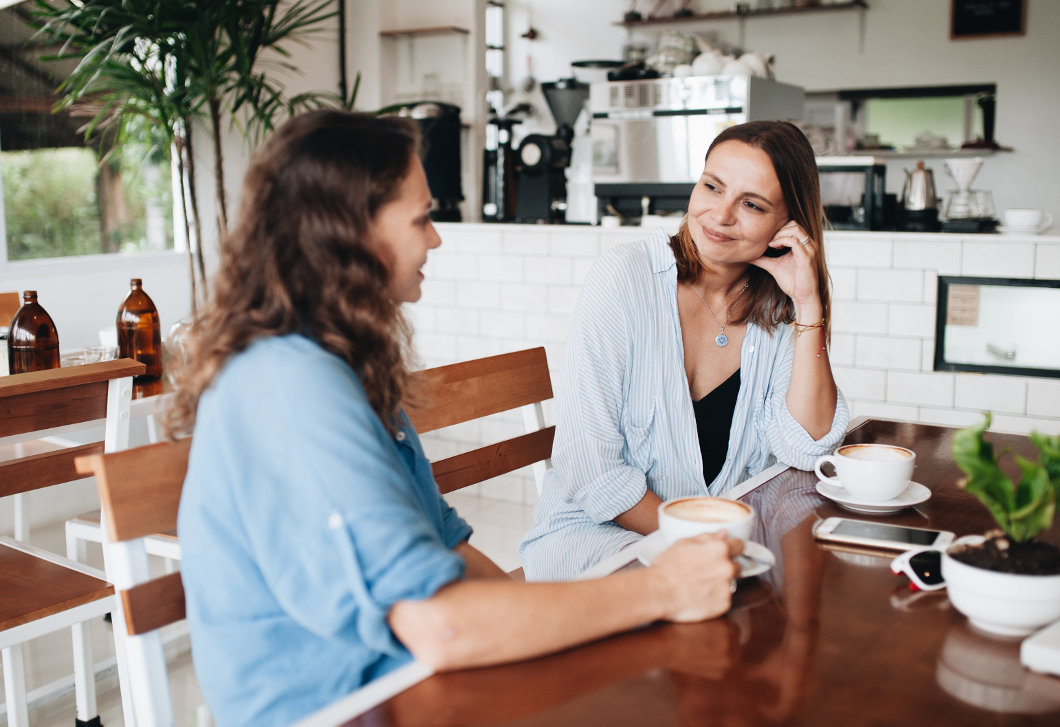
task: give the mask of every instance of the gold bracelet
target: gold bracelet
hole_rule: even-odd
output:
[[[823,318],[821,321],[813,324],[801,324],[794,322],[793,324],[796,330],[797,337],[801,336],[804,332],[818,328],[822,328],[825,322]]]

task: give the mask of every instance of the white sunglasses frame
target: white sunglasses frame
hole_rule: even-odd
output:
[[[939,552],[941,561],[942,551],[934,547],[924,547],[905,551],[893,559],[890,564],[890,569],[894,575],[905,575],[909,580],[909,585],[912,590],[923,591],[927,592],[940,590],[947,587],[945,581],[933,585],[924,583],[912,568],[910,561],[913,556],[926,552]]]

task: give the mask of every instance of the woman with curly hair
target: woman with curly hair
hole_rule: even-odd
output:
[[[221,727],[286,725],[415,658],[438,670],[510,662],[546,653],[656,620],[694,621],[726,612],[739,542],[709,535],[680,542],[648,568],[593,581],[557,584],[516,583],[467,542],[472,530],[440,496],[414,430],[402,410],[409,384],[410,332],[400,306],[418,300],[428,251],[441,244],[428,215],[432,199],[418,155],[418,133],[409,122],[337,111],[313,111],[286,122],[254,157],[245,181],[239,225],[223,247],[212,300],[196,324],[170,425],[171,432],[195,431],[178,523],[183,552],[182,570],[196,673],[212,712]]]

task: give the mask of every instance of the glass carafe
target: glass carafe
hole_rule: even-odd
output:
[[[129,358],[145,364],[146,368],[145,378],[161,378],[163,371],[163,359],[160,322],[157,310],[152,300],[142,289],[142,280],[133,278],[131,282],[131,290],[122,302],[117,315],[116,323],[119,352],[119,358]]]
[[[37,301],[37,292],[26,290],[23,296],[24,303],[12,319],[8,340],[8,355],[9,373],[14,374],[60,368],[60,363],[58,334],[52,318]]]

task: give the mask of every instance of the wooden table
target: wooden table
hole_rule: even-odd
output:
[[[431,676],[346,723],[351,725],[404,727],[466,725],[1060,725],[1060,680],[1024,670],[1018,662],[1019,641],[992,638],[974,631],[950,605],[945,593],[917,594],[908,589],[906,579],[889,573],[889,558],[826,549],[813,540],[810,529],[818,518],[842,516],[954,531],[958,536],[983,532],[993,523],[979,502],[954,484],[960,475],[950,455],[951,428],[869,419],[851,429],[847,443],[886,442],[909,448],[918,453],[916,480],[932,489],[932,499],[915,509],[878,517],[851,513],[815,494],[815,475],[789,469],[741,499],[757,509],[758,519],[753,539],[772,549],[779,562],[768,574],[741,582],[727,617],[692,625],[659,624],[530,662]],[[1026,436],[989,434],[986,438],[1036,460],[1037,453]],[[1060,545],[1060,523],[1043,538]]]

